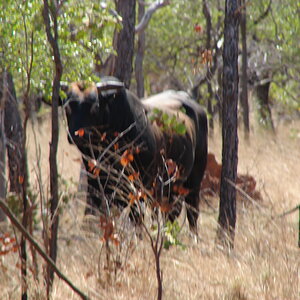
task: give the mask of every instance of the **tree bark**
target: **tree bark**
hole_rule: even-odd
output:
[[[245,0],[241,0],[241,4],[243,8],[243,10],[241,16],[241,21],[240,26],[241,30],[242,52],[242,66],[241,85],[240,102],[242,110],[244,129],[244,136],[246,140],[249,140],[250,129],[249,120],[249,114],[248,91],[248,81],[247,70],[248,66],[247,55],[247,37],[246,32],[247,28],[246,23],[247,16],[246,11],[246,4]]]
[[[144,82],[143,67],[143,63],[145,48],[145,32],[144,30],[138,35],[137,48],[135,63],[135,75],[137,87],[137,95],[140,99],[144,97]],[[138,19],[140,23],[145,13],[145,8],[144,4],[139,2],[138,9]]]
[[[44,0],[43,14],[47,37],[52,50],[55,67],[55,72],[53,81],[52,96],[52,115],[51,113],[52,121],[51,125],[52,130],[51,132],[50,155],[49,159],[50,169],[50,188],[51,196],[50,203],[51,225],[51,232],[49,240],[49,249],[50,257],[55,263],[57,256],[57,237],[59,220],[58,207],[58,174],[56,156],[57,158],[58,138],[59,134],[58,117],[58,108],[59,98],[60,82],[63,70],[58,43],[59,38],[58,33],[57,10],[55,6],[51,6],[52,10],[51,13],[49,7],[48,0]],[[48,274],[47,278],[48,282],[47,287],[47,292],[48,298],[52,287],[54,276],[54,272],[52,268],[48,266]],[[50,13],[51,15],[52,22],[50,22]],[[53,24],[51,30],[51,23]]]
[[[20,194],[22,190],[22,186],[19,181],[19,177],[23,174],[22,170],[23,144],[23,140],[24,136],[21,117],[19,111],[16,95],[15,89],[12,77],[10,73],[5,71],[1,74],[0,79],[2,89],[4,104],[4,130],[6,141],[6,146],[8,158],[9,176],[9,191],[15,193]]]
[[[236,190],[233,183],[236,183],[237,173],[238,151],[237,118],[238,90],[238,42],[239,8],[238,0],[226,0],[225,7],[225,21],[224,38],[223,61],[223,104],[222,111],[223,115],[222,120],[222,168],[221,179],[219,216],[218,220],[219,226],[217,233],[217,241],[224,246],[232,248],[234,241],[236,217]]]
[[[114,40],[117,56],[113,65],[113,70],[112,75],[124,82],[126,88],[130,88],[131,77],[133,69],[132,62],[133,64],[134,47],[135,25],[135,18],[136,0],[116,0],[116,9],[118,13],[122,18],[122,23],[123,27],[120,32],[116,32]]]
[[[211,66],[208,62],[207,65],[207,77],[206,75],[207,81],[207,89],[208,93],[207,106],[207,110],[209,117],[209,127],[211,131],[210,131],[212,134],[214,127],[213,116],[213,112],[212,103],[213,93],[210,75],[211,71]],[[206,20],[206,49],[207,51],[211,51],[211,36],[212,24],[210,11],[206,0],[203,0],[203,5],[202,9]]]
[[[6,146],[5,130],[4,125],[4,116],[5,98],[3,97],[3,90],[2,88],[2,92],[0,88],[0,92],[2,95],[0,95],[0,199],[5,199],[6,197]],[[6,217],[1,208],[0,210],[0,222],[6,221]]]

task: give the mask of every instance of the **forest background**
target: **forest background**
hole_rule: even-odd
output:
[[[127,87],[142,97],[170,88],[187,91],[200,103],[205,106],[209,117],[210,147],[220,159],[220,146],[216,140],[220,137],[219,124],[221,117],[224,28],[225,6],[223,1],[159,1],[154,3],[129,1],[126,8],[136,12],[134,41],[132,51],[133,67],[119,66],[116,71],[117,36],[122,28],[122,19],[118,13],[120,1],[50,1],[50,24],[52,34],[58,41],[62,70],[53,64],[53,47],[49,45],[45,27],[46,21],[44,7],[40,1],[8,1],[1,2],[0,21],[1,39],[0,44],[1,100],[7,93],[15,99],[13,111],[17,106],[21,116],[10,115],[12,122],[26,129],[19,145],[26,149],[30,157],[33,150],[29,144],[32,126],[44,128],[41,122],[49,118],[49,109],[40,102],[53,99],[53,77],[60,71],[61,80],[68,82],[81,80],[96,81],[104,74],[114,74],[125,68],[123,79]],[[240,92],[239,112],[240,136],[250,141],[254,151],[261,151],[255,144],[271,147],[272,156],[278,149],[279,157],[284,154],[281,165],[273,166],[277,179],[274,183],[281,177],[281,168],[287,171],[288,185],[285,189],[296,189],[295,179],[300,171],[292,169],[299,163],[299,153],[294,151],[299,144],[299,117],[300,113],[299,88],[300,53],[300,3],[291,0],[275,1],[253,1],[240,2],[240,30],[239,53]],[[266,263],[266,268],[254,276],[248,268],[249,264],[242,259],[237,261],[248,271],[246,277],[239,274],[230,283],[227,290],[223,281],[214,292],[211,283],[197,288],[203,299],[228,297],[232,299],[255,299],[262,295],[266,298],[298,299],[299,295],[299,262],[296,258],[297,251],[294,247],[296,222],[294,217],[286,224],[276,223],[277,235],[270,237],[267,224],[262,231],[255,232],[255,249],[246,247],[251,239],[237,242],[241,249],[247,249],[249,256],[254,255],[256,263]],[[41,195],[42,188],[35,189],[42,175],[32,174],[29,161],[29,172],[25,177],[27,161],[22,154],[18,159],[25,163],[8,179],[0,190],[10,193],[3,198],[10,199],[10,206],[14,208],[16,200],[30,198],[30,207],[36,209],[39,197],[47,208],[47,199],[53,198],[52,188],[46,183],[49,178],[44,179],[45,195]],[[270,197],[263,205],[271,219],[274,210],[279,213],[298,204],[296,200],[283,201],[288,197],[283,190],[280,199]],[[201,249],[207,254],[202,253],[198,265],[204,267],[206,254],[211,260],[211,266],[223,261],[224,271],[232,262],[214,250],[210,242]],[[14,268],[7,266],[6,261],[14,261],[18,255],[9,250],[9,254],[2,257],[2,267],[7,268],[6,279],[14,277],[13,284],[6,287],[4,294],[9,299],[22,280],[12,276]],[[126,270],[126,275],[116,282],[122,286],[120,293],[124,295],[142,295],[142,290],[127,282],[136,266]],[[61,173],[51,177],[51,162],[47,174],[60,189],[68,187],[74,179]],[[194,297],[187,287],[175,290],[171,278],[165,292],[167,297],[186,295],[189,299]],[[85,278],[91,278],[97,282],[95,290],[98,296],[104,293],[101,274],[92,269],[85,272]],[[138,25],[149,8],[154,9],[149,22],[141,30]],[[245,219],[250,228],[258,227],[251,217],[256,214],[261,215],[256,211],[249,211]],[[286,244],[272,252],[270,245],[275,245],[279,235],[282,239],[286,235]],[[190,267],[186,261],[177,260],[178,253],[174,253],[173,260],[182,265],[187,273]],[[34,280],[30,290],[43,294],[42,288]],[[201,233],[213,240],[213,225],[208,221],[210,231]],[[248,171],[247,159],[252,156],[251,151],[245,160],[240,161],[241,168]],[[277,286],[278,281],[283,275],[294,279],[292,283],[284,281]],[[279,251],[286,267],[275,263]],[[3,119],[4,110],[1,110],[1,133],[5,131]],[[66,196],[67,209],[73,194],[73,190]],[[134,264],[144,254],[134,253],[138,256],[129,261]],[[86,239],[81,249],[85,252],[88,243],[94,242]],[[266,237],[270,238],[269,246],[260,244]],[[19,216],[23,223],[30,224],[19,211]],[[37,148],[48,145],[44,136],[41,143]],[[18,140],[20,136],[12,134],[11,141]],[[116,281],[107,293],[113,293]],[[1,157],[6,154],[2,143]],[[146,266],[142,264],[138,269],[140,273]],[[196,247],[191,247],[186,251],[194,252]],[[42,169],[48,169],[47,163],[43,163]],[[251,288],[260,282],[258,290]],[[23,296],[28,287],[23,285]],[[166,253],[165,264],[169,266]],[[60,190],[58,197],[65,193]],[[145,254],[149,249],[144,245]],[[261,257],[268,254],[267,260]],[[270,167],[274,162],[268,161]],[[20,184],[26,188],[19,189]],[[21,266],[21,274],[25,275]]]

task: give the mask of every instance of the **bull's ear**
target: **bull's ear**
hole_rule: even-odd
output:
[[[112,79],[107,79],[97,83],[96,85],[98,93],[98,95],[100,95],[104,97],[115,93],[124,88],[124,83],[115,78],[110,78]]]
[[[67,98],[67,93],[69,89],[69,84],[66,82],[62,82],[61,80],[60,85],[60,89],[61,91],[59,97],[59,106],[63,106],[66,102]]]

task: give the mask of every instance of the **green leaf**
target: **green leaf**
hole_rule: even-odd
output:
[[[184,123],[179,123],[175,126],[175,130],[178,134],[182,135],[185,135],[186,133],[186,127]]]

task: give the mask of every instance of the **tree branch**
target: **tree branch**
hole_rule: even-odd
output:
[[[141,21],[135,28],[135,33],[139,34],[145,30],[154,12],[158,9],[162,7],[166,6],[170,4],[170,0],[159,0],[156,2],[151,4],[149,8],[145,13],[141,20]]]
[[[253,23],[255,25],[256,25],[261,22],[264,18],[266,18],[271,9],[272,0],[270,0],[267,8]]]

